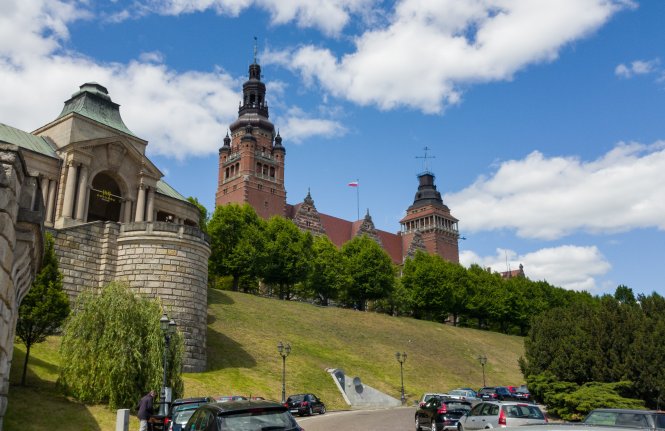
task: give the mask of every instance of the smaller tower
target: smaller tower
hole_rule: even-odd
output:
[[[413,249],[412,242],[422,242],[427,252],[437,254],[447,261],[459,263],[459,254],[458,241],[459,237],[458,220],[451,215],[450,210],[443,202],[441,196],[434,184],[434,176],[429,170],[418,175],[419,186],[412,205],[407,210],[406,216],[400,220],[402,240],[402,250],[406,251]]]

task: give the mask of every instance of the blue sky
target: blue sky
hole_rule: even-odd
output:
[[[601,295],[624,283],[638,293],[665,292],[660,268],[665,254],[665,66],[665,2],[618,0],[263,0],[170,0],[130,1],[0,0],[0,121],[30,132],[57,117],[65,100],[85,82],[100,82],[120,106],[124,121],[135,134],[149,141],[148,153],[170,184],[186,196],[195,196],[212,212],[217,178],[217,149],[236,114],[256,35],[272,122],[280,130],[287,153],[286,187],[288,203],[299,203],[310,189],[319,211],[347,219],[357,218],[356,190],[346,184],[358,178],[361,215],[368,209],[377,227],[395,233],[406,208],[413,202],[425,147],[431,148],[429,166],[452,214],[460,220],[460,257],[465,266],[475,262],[500,272],[523,264],[529,278]]]

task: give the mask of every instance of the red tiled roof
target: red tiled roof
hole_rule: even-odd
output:
[[[403,259],[402,240],[401,235],[387,232],[381,230],[377,230],[377,234],[382,242],[384,249],[392,259],[393,263],[398,264],[402,264]]]
[[[324,213],[319,213],[320,220],[326,234],[337,247],[341,247],[345,243],[352,239],[352,229],[353,223]]]

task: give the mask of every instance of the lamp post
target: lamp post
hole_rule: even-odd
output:
[[[285,345],[280,341],[277,346],[277,350],[282,358],[282,391],[281,400],[284,404],[286,400],[285,381],[285,369],[286,357],[291,353],[291,347],[288,343]]]
[[[160,414],[165,416],[168,413],[166,403],[167,373],[168,351],[169,349],[171,336],[176,332],[176,324],[173,319],[169,319],[165,312],[160,319],[160,328],[164,335],[165,343],[163,361],[163,382],[161,391]]]
[[[486,386],[485,377],[485,373],[484,368],[487,362],[487,360],[486,356],[482,355],[477,358],[480,362],[482,369],[483,383],[483,387]]]
[[[401,404],[405,404],[406,399],[405,398],[404,384],[403,373],[403,364],[406,360],[408,355],[404,352],[401,353],[396,351],[395,356],[397,360],[400,364],[401,388]]]

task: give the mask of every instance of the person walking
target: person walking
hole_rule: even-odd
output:
[[[139,402],[137,415],[140,422],[140,426],[139,431],[148,431],[148,421],[153,413],[153,401],[155,396],[155,392],[156,391],[152,390],[142,398]]]

